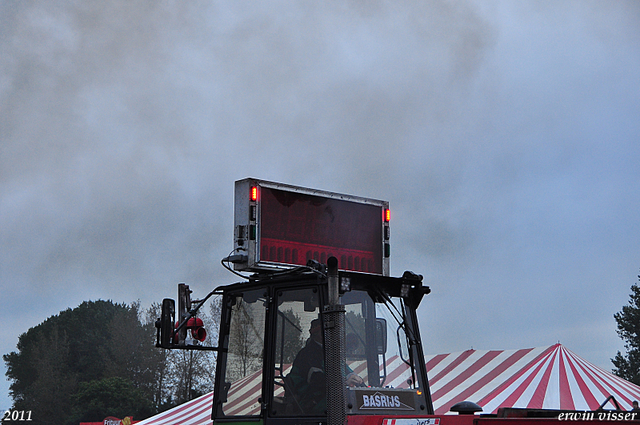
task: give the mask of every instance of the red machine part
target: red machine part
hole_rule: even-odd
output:
[[[192,337],[198,341],[202,342],[206,339],[207,335],[202,319],[198,318],[190,318],[187,322],[186,327],[191,333]],[[178,341],[178,337],[177,333],[174,337],[174,342],[177,343]],[[180,322],[176,322],[175,326],[176,330]]]

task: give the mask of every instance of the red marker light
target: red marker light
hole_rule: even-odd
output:
[[[385,222],[389,222],[390,220],[390,209],[385,209],[384,212],[384,220]]]
[[[253,201],[257,201],[258,197],[258,189],[256,186],[252,186],[251,189],[250,196],[250,200]]]

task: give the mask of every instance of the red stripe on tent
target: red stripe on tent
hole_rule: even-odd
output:
[[[567,374],[567,368],[565,365],[565,360],[564,355],[561,355],[559,360],[559,367],[560,365],[559,374],[559,389],[560,409],[575,410],[575,404],[573,398],[571,394],[571,390],[568,379]],[[568,359],[567,363],[571,363]]]
[[[640,397],[640,387],[634,384],[612,374],[596,366],[585,363],[592,369],[594,369],[594,373],[597,373],[600,378],[607,381],[609,384],[618,388],[622,391],[626,391],[626,395],[630,395],[629,401],[634,400],[638,400]],[[577,358],[581,362],[585,362],[581,359]]]
[[[256,402],[260,396],[262,388],[262,382],[260,378],[255,384],[246,391],[246,397],[240,397],[232,402],[228,403],[223,407],[225,415],[230,416],[237,415],[247,409]],[[257,414],[252,412],[250,413],[243,413],[243,415],[250,414]]]
[[[569,366],[581,392],[585,399],[590,409],[594,410],[598,408],[599,404],[595,398],[595,397],[579,373],[576,368],[576,365],[573,361],[569,362]]]
[[[209,400],[205,400],[205,404],[200,406],[198,408],[191,411],[184,412],[176,417],[174,420],[179,418],[181,422],[186,423],[190,423],[190,420],[194,419],[198,416],[207,411],[211,412],[211,408],[212,404],[213,394],[211,393]],[[197,422],[192,422],[195,424],[204,422],[201,420]],[[211,422],[209,418],[205,418],[204,423],[208,420]],[[195,403],[189,406],[193,408]],[[200,400],[199,398],[195,400]]]
[[[408,365],[402,361],[400,363],[397,367],[389,371],[389,368],[393,362],[389,361],[387,365],[387,375],[385,383],[389,384],[398,378],[409,369]],[[404,381],[396,386],[398,388],[406,388],[408,384]]]
[[[569,350],[567,350],[577,359],[578,363],[588,365],[590,369],[595,369],[601,377],[605,377],[610,381],[614,381],[616,387],[617,387],[628,392],[631,397],[631,399],[636,400],[640,398],[640,389],[637,385],[623,379],[614,375],[610,372],[604,370],[596,366],[590,364],[579,357],[573,353]],[[613,383],[610,385],[614,385]]]
[[[541,362],[534,371],[528,375],[526,379],[518,386],[518,388],[507,397],[503,403],[503,405],[508,406],[513,406],[518,400],[529,386],[535,377],[539,372],[543,365]],[[525,406],[529,408],[529,405]]]
[[[549,366],[545,368],[542,378],[540,382],[536,388],[532,397],[527,407],[532,408],[540,409],[543,407],[546,391],[548,386],[549,380],[550,375],[553,369],[553,364],[557,356],[557,351],[554,351],[550,358]]]
[[[592,370],[585,367],[580,362],[576,362],[577,366],[590,378],[592,383],[600,390],[602,394],[606,396],[610,395],[614,395],[618,401],[623,400],[630,404],[631,402],[624,394],[615,387],[607,384],[608,389],[603,386],[602,378],[596,375]],[[596,405],[594,409],[598,408],[600,403],[596,401]],[[603,400],[600,402],[604,402],[604,398]]]
[[[432,396],[434,398],[438,398],[445,394],[446,394],[466,380],[500,354],[500,351],[490,351],[484,355],[465,370],[459,374],[445,385],[433,393]]]
[[[426,363],[427,372],[428,372],[438,364],[445,358],[449,355],[447,354],[439,354],[441,355],[436,355],[432,358]]]
[[[578,364],[583,365],[595,375],[598,376],[601,381],[614,392],[618,395],[617,401],[626,401],[630,406],[633,400],[637,399],[640,394],[637,387],[632,391],[631,383],[620,378],[595,366],[589,364],[578,358],[572,353],[570,353],[579,360]],[[627,393],[623,392],[624,389]],[[629,394],[630,391],[633,394]]]
[[[359,374],[364,371],[367,370],[366,367],[367,366],[366,362],[361,362],[357,367],[353,369],[353,372]]]
[[[409,366],[400,359],[398,355],[394,355],[386,361],[387,375],[383,385],[389,385],[404,373],[406,372]],[[400,388],[405,388],[401,386],[404,385],[406,388],[406,382],[402,382],[399,384],[395,385],[395,387]],[[383,368],[381,364],[380,371],[383,372]],[[394,367],[391,366],[395,363],[398,365]]]
[[[477,392],[486,385],[487,385],[497,377],[527,354],[531,352],[534,348],[518,350],[511,355],[497,366],[473,384],[456,396],[456,398],[446,405],[437,409],[436,414],[442,414],[449,411],[450,407],[458,401],[467,400],[469,397]],[[496,353],[501,353],[501,350]]]
[[[459,356],[446,367],[430,380],[430,382],[432,385],[438,381],[438,380],[447,375],[450,371],[454,369],[461,363],[465,360],[475,352],[475,350],[467,350],[462,352]]]
[[[245,401],[248,396],[251,396],[256,389],[255,381],[257,378],[261,380],[262,375],[262,371],[258,370],[250,375],[244,377],[236,381],[234,381],[228,391],[227,398],[227,402],[224,403],[222,407],[226,414],[233,409],[239,404]],[[254,383],[254,387],[248,387],[252,382]],[[258,384],[259,390],[260,388],[260,384]]]
[[[504,391],[521,377],[535,365],[536,363],[541,362],[538,367],[538,371],[542,365],[541,360],[544,360],[555,348],[555,346],[551,346],[531,361],[510,378],[478,402],[479,406],[483,406],[491,401]],[[501,404],[504,406],[512,406],[517,400],[527,387],[520,385],[522,388],[517,395],[517,397],[514,397],[512,392],[512,397],[508,397],[508,400],[512,400],[510,405],[506,400]],[[529,383],[534,377],[529,377]]]
[[[621,382],[628,384],[628,382],[622,380],[622,378],[619,378],[607,373],[602,375],[601,379],[605,381],[607,385],[615,392],[619,395],[618,401],[622,400],[627,401],[631,406],[632,400],[636,400],[640,397],[640,392],[636,391],[631,391],[625,387],[624,383],[621,386]],[[624,388],[627,393],[622,392]],[[614,379],[615,383],[611,382]],[[630,395],[632,397],[626,397]]]
[[[190,402],[185,403],[173,409],[172,410],[173,414],[180,413],[183,411],[186,411],[191,409],[195,403],[195,402],[197,399]]]
[[[205,395],[176,407],[165,412],[163,412],[153,417],[153,421],[145,422],[147,424],[163,423],[167,420],[175,421],[176,419],[188,414],[196,406],[205,403],[197,409],[200,412],[204,410],[211,410],[213,396],[213,392]]]
[[[581,363],[576,362],[576,367],[580,369],[589,379],[589,380],[606,398],[608,395],[612,395],[610,389],[612,388],[605,388],[602,382],[600,377],[593,373],[590,369],[585,367]],[[599,404],[596,399],[596,405],[594,409],[598,407],[601,402],[605,402],[602,400]],[[590,391],[587,386],[587,391]],[[616,392],[614,388],[614,392]]]
[[[480,400],[478,404],[482,406],[490,402],[520,378],[538,362],[547,356],[549,352],[553,350],[555,346],[551,346],[542,353],[532,360],[502,384],[500,385]]]
[[[223,405],[223,409],[226,415],[236,415],[256,402],[261,393],[262,385],[262,371],[259,370],[238,382],[239,384],[233,385],[229,392],[227,399],[231,401]],[[235,391],[243,391],[244,395],[240,396],[233,400]],[[253,384],[251,387],[247,388],[245,386]]]
[[[188,416],[181,418],[181,422],[184,423],[192,423],[196,425],[203,423],[211,422],[210,418],[206,418],[202,420],[196,422],[192,421],[194,419],[202,413],[201,411],[195,411],[197,412],[192,412],[192,414]]]

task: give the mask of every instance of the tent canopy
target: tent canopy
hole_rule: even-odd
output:
[[[480,405],[485,413],[495,413],[499,407],[534,408],[580,410],[595,410],[612,394],[622,408],[631,409],[632,401],[640,399],[640,387],[586,361],[560,344],[556,344],[549,347],[501,351],[485,350],[470,350],[427,357],[427,366],[435,411],[439,414],[446,413],[452,405],[459,401],[470,400]]]
[[[577,410],[595,410],[612,394],[623,409],[631,409],[633,400],[640,400],[640,387],[586,361],[559,344],[547,347],[513,350],[468,350],[454,353],[426,356],[426,361],[435,414],[445,414],[457,402],[467,400],[475,402],[483,408],[483,413],[494,413],[501,407],[560,409]],[[213,394],[210,393],[138,423],[138,425],[210,425]],[[238,405],[249,412],[259,408],[257,401],[259,397],[261,374],[258,372],[246,378],[242,385],[235,387],[244,389],[242,397],[238,397]],[[397,387],[406,385],[406,365],[396,357],[387,360],[388,384]],[[231,390],[228,396],[230,400],[234,397]]]

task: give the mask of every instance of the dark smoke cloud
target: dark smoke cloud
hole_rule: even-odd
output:
[[[5,290],[4,318],[20,318],[20,325],[2,330],[3,352],[13,351],[18,334],[59,311],[87,299],[142,300],[144,305],[174,294],[176,282],[187,281],[200,293],[234,279],[218,265],[231,248],[233,181],[248,176],[390,200],[393,212],[393,274],[412,269],[423,274],[434,290],[422,314],[428,352],[481,348],[519,348],[568,340],[574,350],[603,364],[618,350],[611,316],[625,301],[628,288],[637,273],[638,139],[640,132],[637,73],[640,62],[639,8],[637,2],[532,2],[519,3],[358,1],[311,3],[160,2],[118,1],[93,3],[70,1],[0,2],[0,272]],[[606,341],[598,351],[579,339],[593,328]],[[563,301],[570,298],[589,313],[590,320]],[[616,287],[602,296],[601,285]]]

